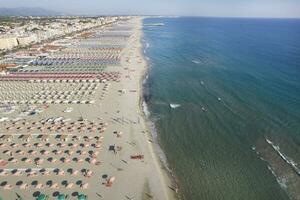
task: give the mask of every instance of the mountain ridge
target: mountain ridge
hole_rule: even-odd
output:
[[[50,10],[44,8],[36,7],[18,7],[14,8],[0,7],[0,16],[47,16],[64,15],[61,13],[56,11]]]

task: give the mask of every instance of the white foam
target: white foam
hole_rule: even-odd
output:
[[[285,155],[280,151],[280,147],[275,145],[272,141],[266,138],[265,138],[267,142],[268,143],[272,146],[274,150],[278,153],[281,158],[294,169],[297,174],[300,175],[300,170],[297,165],[295,161],[292,160],[292,159]]]
[[[146,46],[147,49],[148,47],[149,49],[150,45],[147,41]]]
[[[143,111],[146,117],[148,118],[150,115],[150,113],[147,105],[145,101],[144,100],[142,104],[143,108]]]
[[[286,179],[278,177],[273,169],[268,165],[267,167],[270,172],[271,170],[271,172],[276,179],[276,180],[280,186],[281,188],[286,189],[287,187],[286,182],[288,181]]]
[[[196,64],[200,64],[200,61],[198,60],[193,60],[192,62]]]
[[[158,143],[157,136],[157,131],[154,122],[150,120],[150,114],[148,106],[146,102],[144,100],[142,104],[143,106],[143,111],[146,117],[148,126],[150,129],[151,134],[154,142],[153,143],[155,148],[154,149],[160,160],[166,169],[171,175],[174,179],[174,176],[170,168],[169,167],[167,160],[166,154],[164,153],[162,149]]]
[[[180,107],[182,105],[178,104],[172,104],[171,102],[170,107],[174,109]]]

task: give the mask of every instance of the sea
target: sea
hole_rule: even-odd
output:
[[[161,157],[170,173],[174,178],[179,189],[178,198],[186,200],[275,200],[300,199],[300,19],[292,19],[220,18],[190,17],[175,17],[171,18],[144,18],[143,37],[144,53],[149,65],[149,70],[144,85],[144,99],[149,121],[153,124],[153,134],[163,152]]]

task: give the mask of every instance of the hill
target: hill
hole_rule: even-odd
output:
[[[63,14],[55,11],[54,11],[42,8],[36,7],[20,7],[16,8],[0,8],[0,16],[50,16],[61,15]]]

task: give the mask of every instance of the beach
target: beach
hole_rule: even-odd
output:
[[[55,199],[62,195],[68,196],[72,199],[76,199],[83,195],[90,199],[175,199],[175,187],[156,153],[154,141],[149,130],[142,108],[142,82],[147,70],[147,63],[143,56],[141,39],[143,35],[142,30],[143,22],[141,17],[133,17],[127,21],[118,22],[105,29],[101,28],[90,30],[83,36],[78,36],[77,43],[67,46],[62,55],[68,55],[61,67],[56,67],[63,72],[57,72],[55,67],[31,66],[31,69],[1,77],[1,83],[7,92],[2,94],[1,99],[3,120],[0,125],[1,136],[0,147],[1,167],[0,196],[6,200],[15,199],[19,197],[26,199],[34,199],[44,195],[51,199]],[[83,74],[78,74],[78,70],[74,72],[74,65],[69,63],[73,54],[87,55],[91,50],[95,51],[94,56],[99,56],[100,51],[105,51],[109,58],[104,61],[114,63],[106,67],[99,73],[91,62],[89,57],[84,57],[85,62],[90,66],[88,71],[84,65],[80,65],[79,72],[87,71]],[[61,56],[59,52],[52,55],[51,62]],[[76,50],[76,46],[86,49],[84,54]],[[95,40],[100,46],[94,46]],[[119,42],[123,45],[119,51]],[[114,64],[119,59],[120,64]]]

